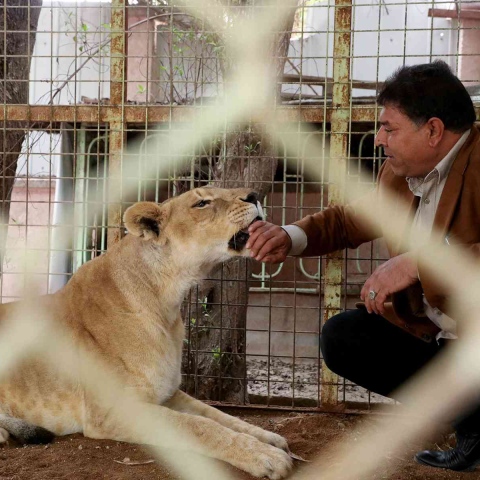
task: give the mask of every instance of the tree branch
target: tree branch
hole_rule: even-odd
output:
[[[78,67],[75,70],[72,74],[68,76],[66,80],[56,89],[49,102],[48,105],[52,105],[54,100],[57,96],[65,87],[77,74],[81,69],[99,53],[99,51],[110,43],[111,43],[111,38],[108,38],[98,46],[98,48],[92,53],[90,53],[83,63]],[[130,30],[142,24],[154,19],[167,16],[177,15],[188,16],[192,18],[196,18],[194,16],[184,13],[170,12],[156,15],[143,19],[129,26],[128,34],[131,35],[132,32]]]

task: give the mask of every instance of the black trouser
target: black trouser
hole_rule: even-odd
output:
[[[363,309],[356,309],[336,315],[329,319],[323,327],[320,339],[321,348],[324,360],[329,369],[341,376],[373,392],[390,397],[392,392],[433,358],[441,351],[445,341],[427,343],[420,340],[398,328],[379,315],[369,313]],[[480,407],[456,423],[457,430],[480,433]]]

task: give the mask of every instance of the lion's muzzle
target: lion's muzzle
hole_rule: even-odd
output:
[[[262,216],[258,216],[245,228],[240,230],[235,234],[231,238],[228,243],[228,247],[233,250],[239,252],[244,249],[247,242],[249,238],[248,227],[255,222],[263,220]]]

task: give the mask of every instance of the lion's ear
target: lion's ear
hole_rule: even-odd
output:
[[[133,205],[126,210],[123,217],[124,223],[129,233],[136,236],[147,238],[159,238],[160,233],[165,216],[164,208],[152,202],[140,202]]]

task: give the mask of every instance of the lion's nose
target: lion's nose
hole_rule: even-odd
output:
[[[255,205],[257,205],[258,197],[258,193],[254,192],[252,192],[248,194],[246,198],[242,198],[241,200],[245,202],[251,203]]]

